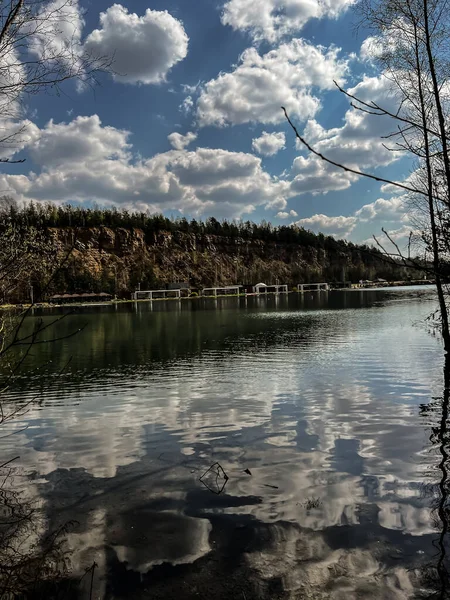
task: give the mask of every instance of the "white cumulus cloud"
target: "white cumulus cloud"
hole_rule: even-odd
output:
[[[357,221],[356,217],[348,216],[350,217],[340,216],[331,217],[323,214],[317,214],[310,217],[301,219],[295,222],[295,225],[317,232],[321,232],[330,235],[335,235],[338,237],[347,237],[352,232],[356,225]]]
[[[355,212],[355,216],[362,222],[378,220],[384,223],[392,221],[403,221],[408,209],[405,203],[405,197],[401,196],[386,199],[380,198],[373,202],[365,205],[360,209]]]
[[[393,239],[400,242],[403,248],[409,241],[410,232],[414,233],[414,247],[419,249],[418,238],[418,223],[415,213],[406,196],[394,196],[388,199],[380,198],[363,206],[351,215],[345,216],[332,217],[322,214],[316,214],[311,217],[298,220],[296,224],[317,232],[330,233],[339,237],[348,237],[360,243],[370,244],[374,243],[373,234],[392,251],[393,249],[381,229],[387,230]]]
[[[116,73],[115,79],[120,82],[131,83],[156,84],[165,81],[168,73],[172,67],[187,56],[189,40],[182,23],[166,11],[159,11],[147,9],[143,17],[131,12],[121,4],[115,4],[100,14],[100,28],[93,31],[88,35],[85,44],[85,49],[97,56],[114,56],[113,68]]]
[[[353,4],[358,0],[228,0],[224,5],[222,15],[222,24],[230,26],[234,29],[249,32],[255,41],[266,40],[273,43],[284,36],[294,34],[300,30],[310,19],[327,17],[336,18],[349,6]]]
[[[255,152],[264,156],[272,156],[276,154],[281,150],[285,148],[285,134],[282,132],[278,132],[268,133],[263,131],[261,136],[252,140],[252,147]]]
[[[37,164],[45,168],[52,168],[62,165],[85,163],[93,161],[119,159],[127,159],[129,147],[128,141],[129,131],[119,130],[113,127],[103,126],[97,114],[89,117],[79,116],[69,123],[54,123],[52,119],[35,137],[34,142],[30,144],[28,149],[33,160]]]
[[[62,61],[66,60],[69,64],[73,64],[74,58],[74,52],[82,54],[82,47],[81,40],[83,28],[85,24],[78,0],[54,0],[47,3],[42,3],[40,10],[36,13],[36,19],[30,22],[29,29],[34,33],[29,38],[31,52],[35,54],[42,60],[51,60],[57,56]]]
[[[173,148],[177,150],[182,150],[184,149],[197,139],[197,134],[192,132],[188,132],[185,136],[177,132],[169,134],[168,139]]]
[[[420,231],[416,230],[410,225],[404,225],[398,229],[392,230],[388,230],[388,234],[394,241],[406,243],[409,240],[411,233],[414,238],[420,236]],[[416,244],[417,242],[416,238],[413,240]]]
[[[369,36],[362,42],[360,50],[360,57],[362,61],[372,61],[378,58],[382,55],[383,51],[383,44],[379,36]]]
[[[342,165],[358,170],[370,172],[376,167],[388,165],[400,158],[400,154],[389,151],[383,144],[387,141],[381,138],[392,132],[393,124],[391,119],[371,115],[351,107],[344,116],[344,125],[326,130],[314,119],[308,120],[302,135],[312,147],[326,157]],[[320,193],[348,189],[358,176],[331,165],[312,154],[297,157],[294,161],[292,170],[294,175],[291,185],[292,192],[300,194],[305,192]],[[372,101],[377,102],[393,112],[397,110],[397,103],[392,91],[392,83],[385,77],[381,75],[377,77],[366,77],[348,92],[364,101]],[[305,151],[303,144],[297,139],[297,150]]]
[[[365,168],[381,166],[385,166],[400,158],[399,154],[388,150],[385,146],[387,141],[381,138],[391,133],[394,127],[391,119],[378,116],[371,115],[351,107],[345,114],[343,126],[325,130],[316,120],[310,120],[307,124],[304,131],[304,137],[314,148],[329,158],[341,164],[355,168]],[[381,75],[376,77],[364,77],[362,81],[348,91],[349,93],[365,102],[374,101],[395,113],[398,107],[397,101],[392,92],[392,84],[385,76]],[[297,140],[297,149],[303,149],[302,144]]]
[[[193,96],[187,96],[179,106],[179,110],[186,115],[190,114],[193,109],[194,105],[194,101],[192,97]]]
[[[276,124],[286,120],[280,107],[285,106],[292,117],[304,120],[314,117],[320,106],[320,101],[313,93],[312,89],[325,90],[334,88],[333,79],[343,82],[348,69],[348,61],[338,58],[339,49],[334,47],[326,48],[312,45],[301,39],[295,39],[262,55],[254,48],[249,48],[243,52],[237,65],[233,71],[221,74],[204,85],[197,103],[197,118],[200,126],[211,125],[220,126],[250,123]]]
[[[21,200],[52,201],[96,201],[100,204],[155,211],[176,210],[190,214],[214,214],[220,217],[236,217],[253,212],[257,206],[269,207],[276,204],[285,207],[289,184],[272,177],[262,168],[261,159],[252,154],[207,148],[171,150],[146,159],[135,157],[129,142],[129,132],[102,125],[98,115],[78,117],[69,123],[55,123],[51,121],[41,130],[35,126],[28,142],[28,150],[39,170],[23,175],[0,175],[0,185]]]
[[[295,195],[307,193],[318,194],[325,194],[331,191],[337,191],[347,189],[359,178],[357,176],[330,165],[324,161],[313,156],[307,157],[300,156],[295,159],[293,165],[292,172],[294,176],[290,183],[290,187],[291,195]]]
[[[285,211],[279,211],[275,216],[280,219],[286,219],[290,217],[297,217],[298,215],[296,211],[294,210],[290,210],[289,212]]]

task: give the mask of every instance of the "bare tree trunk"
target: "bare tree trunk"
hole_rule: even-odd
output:
[[[447,139],[446,130],[445,119],[442,106],[441,97],[441,93],[437,77],[435,65],[435,58],[433,55],[431,44],[431,37],[429,25],[428,0],[423,0],[424,16],[425,41],[428,58],[430,74],[432,79],[434,100],[435,100],[438,118],[440,134],[442,145],[442,156],[444,164],[445,175],[447,186],[447,196],[449,202],[450,200],[450,163]]]
[[[437,508],[437,512],[442,525],[437,545],[439,552],[439,558],[436,566],[440,585],[440,598],[447,598],[448,585],[447,552],[446,537],[449,531],[448,492],[449,473],[448,428],[449,412],[450,390],[450,370],[449,355],[445,356],[444,375],[444,387],[442,401],[442,411],[439,426],[437,429],[437,437],[441,459],[438,467],[442,474],[439,483],[439,492],[440,498]]]
[[[414,29],[415,55],[419,99],[423,133],[427,179],[428,203],[432,239],[433,257],[433,262],[442,324],[441,329],[444,344],[444,348],[446,353],[450,352],[450,337],[448,313],[441,275],[440,268],[440,256],[436,222],[435,209],[433,193],[434,186],[433,181],[429,135],[427,127],[427,113],[424,95],[422,79],[422,70],[420,58],[417,26],[417,22],[412,13],[409,0],[406,0],[411,13],[411,18]]]

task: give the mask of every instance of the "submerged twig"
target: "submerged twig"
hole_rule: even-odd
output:
[[[206,488],[213,493],[218,495],[222,493],[229,479],[229,478],[222,466],[217,462],[216,462],[208,468],[199,479]],[[210,472],[214,472],[216,476],[215,479],[216,489],[213,489],[205,478]],[[223,483],[220,487],[219,482],[219,476],[223,476]],[[216,470],[214,471],[214,467]]]

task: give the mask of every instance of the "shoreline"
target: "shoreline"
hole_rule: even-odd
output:
[[[436,285],[429,282],[426,283],[394,282],[390,284],[386,282],[388,284],[380,285],[357,286],[359,284],[354,284],[349,288],[338,288],[327,290],[307,290],[302,292],[296,291],[290,291],[281,293],[273,292],[269,292],[265,294],[246,293],[238,294],[213,295],[203,296],[170,297],[147,299],[116,299],[109,301],[102,302],[68,303],[56,304],[47,302],[37,303],[33,305],[29,304],[12,304],[0,305],[0,310],[13,310],[46,309],[60,308],[108,307],[120,305],[139,303],[162,302],[184,301],[206,299],[231,298],[262,297],[296,294],[315,293],[343,292],[382,291],[397,290],[410,287],[427,287]]]

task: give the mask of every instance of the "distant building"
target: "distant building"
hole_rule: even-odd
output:
[[[267,292],[267,288],[268,288],[267,284],[261,282],[261,283],[256,284],[253,288],[253,292],[256,293],[263,293]]]

